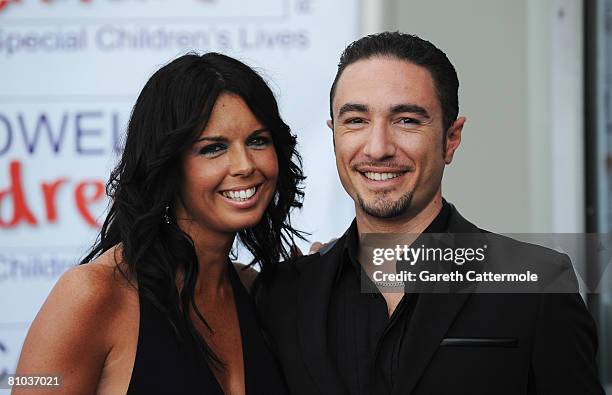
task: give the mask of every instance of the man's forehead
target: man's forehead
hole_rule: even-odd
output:
[[[418,104],[424,107],[439,107],[434,84],[430,72],[424,67],[393,57],[383,57],[379,56],[358,61],[346,67],[338,80],[333,102],[333,107],[336,112],[341,106],[347,103],[358,103],[382,110],[388,110],[397,105],[409,103]],[[435,112],[435,108],[430,109]]]

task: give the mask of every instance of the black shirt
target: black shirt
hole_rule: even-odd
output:
[[[418,294],[405,294],[391,316],[389,318],[385,300],[375,287],[373,293],[361,291],[361,281],[362,269],[357,259],[359,246],[359,237],[355,220],[348,231],[346,247],[337,273],[328,311],[328,345],[339,374],[350,394],[363,395],[390,393],[398,375],[399,357],[402,341],[418,298]],[[441,233],[446,232],[450,215],[450,205],[443,200],[443,206],[439,214],[426,229],[423,233]]]

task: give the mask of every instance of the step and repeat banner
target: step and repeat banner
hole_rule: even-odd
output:
[[[234,56],[257,69],[270,84],[279,101],[283,117],[297,135],[307,177],[305,207],[295,217],[294,224],[322,241],[340,235],[349,224],[353,209],[338,181],[334,163],[331,133],[324,124],[328,117],[328,94],[340,53],[358,34],[358,0],[31,0],[0,0],[0,376],[13,372],[29,325],[53,285],[63,271],[74,265],[94,241],[107,204],[104,185],[119,155],[128,118],[139,91],[152,73],[174,58],[190,51],[218,51]]]

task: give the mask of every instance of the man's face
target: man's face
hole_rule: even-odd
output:
[[[375,57],[358,61],[345,68],[337,84],[332,106],[334,121],[328,125],[333,128],[337,169],[344,188],[356,203],[357,213],[379,218],[394,218],[411,217],[425,208],[437,196],[441,195],[440,187],[444,166],[452,160],[453,153],[458,146],[464,119],[457,120],[450,129],[445,144],[443,138],[442,112],[432,77],[427,69],[393,57]]]

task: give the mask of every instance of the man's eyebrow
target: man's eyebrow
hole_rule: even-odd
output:
[[[195,141],[195,143],[198,143],[202,141],[221,142],[227,142],[228,140],[226,137],[222,136],[216,136],[212,135],[214,136],[204,136]],[[257,129],[253,131],[249,134],[247,138],[250,138],[265,132],[269,132],[269,129],[264,127],[264,128]]]
[[[430,116],[426,109],[418,105],[414,104],[399,104],[391,107],[391,114],[406,113],[413,113],[430,119]]]
[[[368,112],[369,110],[368,106],[363,104],[353,103],[347,103],[342,106],[339,110],[338,116],[342,116],[344,114],[348,112]]]

